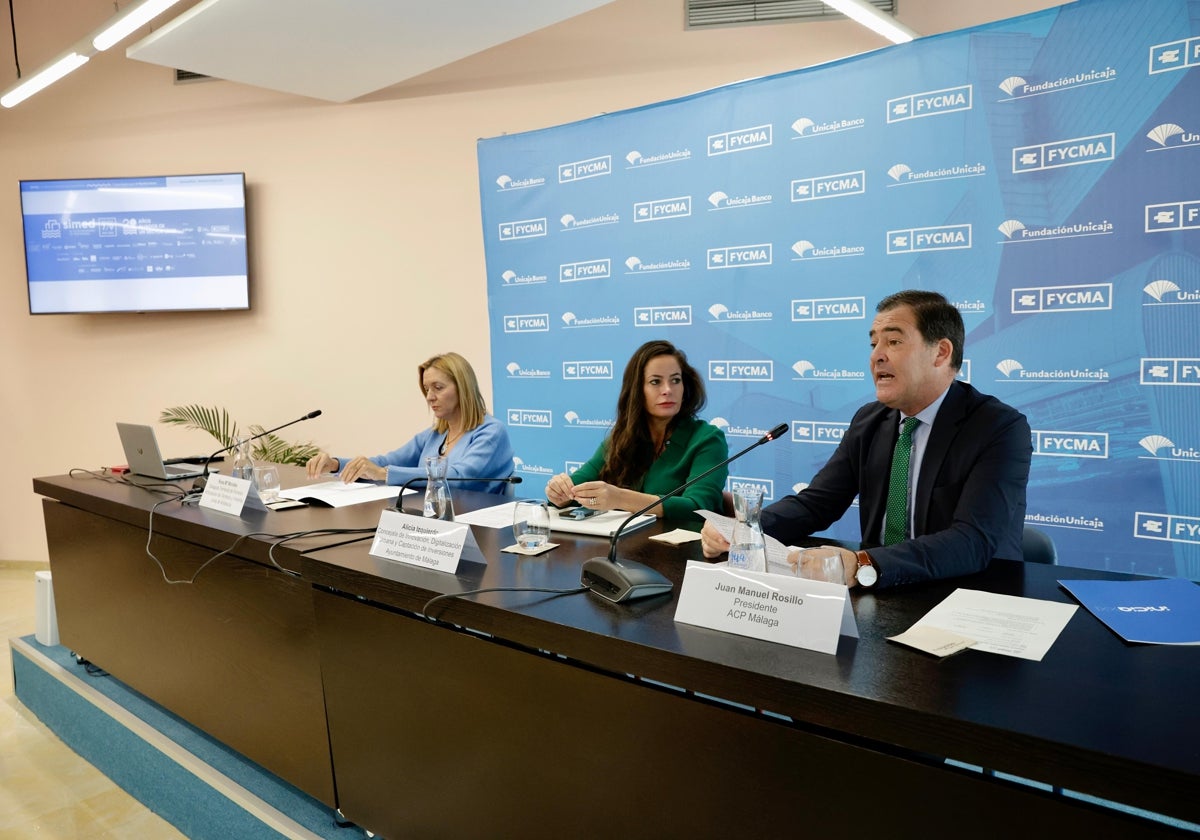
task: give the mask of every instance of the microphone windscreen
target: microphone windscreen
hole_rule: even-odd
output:
[[[518,484],[522,483],[523,479],[521,476],[511,476],[508,481],[513,484]]]
[[[312,419],[318,417],[322,415],[322,410],[315,410],[306,415],[305,419]]]

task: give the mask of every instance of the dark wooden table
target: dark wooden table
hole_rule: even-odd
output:
[[[1081,608],[1041,663],[970,651],[942,661],[888,642],[959,586],[1071,603],[1057,579],[1122,577],[1096,571],[995,561],[984,574],[901,591],[854,594],[860,640],[843,638],[835,657],[673,622],[678,592],[618,606],[590,594],[486,593],[435,602],[431,622],[419,614],[431,597],[485,587],[572,588],[584,559],[607,552],[607,539],[554,537],[562,546],[537,559],[499,552],[512,541],[510,530],[474,529],[488,564],[463,563],[456,576],[379,560],[349,536],[316,536],[275,550],[275,560],[301,578],[277,570],[267,555],[273,540],[253,533],[374,526],[386,503],[229,516],[167,502],[155,512],[152,548],[174,578],[186,577],[240,535],[250,535],[187,584],[167,584],[144,550],[150,509],[158,499],[144,489],[60,475],[33,481],[43,496],[62,642],[226,743],[383,836],[710,836],[720,833],[858,835],[877,830],[892,836],[1005,835],[1037,829],[1146,836],[1170,833],[1158,824],[942,763],[942,756],[1200,823],[1200,725],[1190,705],[1200,693],[1200,661],[1195,648],[1127,645]],[[661,522],[623,538],[620,556],[649,563],[679,584],[686,559],[699,559],[698,545],[670,548],[647,539],[665,527]],[[498,502],[496,497],[456,492],[457,509]]]

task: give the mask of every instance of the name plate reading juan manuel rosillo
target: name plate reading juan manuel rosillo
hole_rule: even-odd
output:
[[[753,572],[689,560],[685,572],[675,618],[679,622],[835,655],[840,634],[859,637],[846,586],[779,574]]]
[[[382,514],[370,552],[372,556],[419,567],[452,573],[456,572],[461,558],[486,563],[471,532],[470,526],[464,523],[420,517],[385,509]]]

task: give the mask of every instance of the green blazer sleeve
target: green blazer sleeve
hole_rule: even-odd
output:
[[[676,428],[663,454],[652,464],[643,481],[640,491],[657,495],[665,494],[716,465],[729,456],[724,431],[701,420],[684,421]],[[719,512],[723,509],[722,495],[728,474],[728,467],[722,467],[687,489],[683,494],[666,499],[663,504],[665,518],[699,520],[694,511],[709,510]]]

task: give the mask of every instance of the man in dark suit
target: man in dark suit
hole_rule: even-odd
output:
[[[1029,423],[1019,411],[955,379],[962,363],[965,332],[960,313],[939,293],[911,290],[892,294],[880,302],[870,332],[870,364],[878,401],[859,408],[834,454],[802,492],[781,499],[762,511],[763,530],[786,544],[828,528],[843,515],[858,495],[863,551],[828,546],[791,552],[789,559],[805,577],[825,578],[823,560],[835,552],[840,557],[844,583],[881,588],[982,571],[993,557],[1020,559],[1032,445]],[[701,535],[705,556],[714,557],[728,549],[728,543],[707,523]],[[896,445],[902,436],[906,438],[901,455]]]

